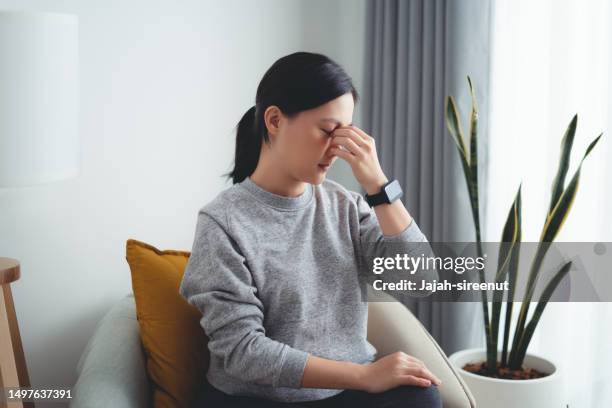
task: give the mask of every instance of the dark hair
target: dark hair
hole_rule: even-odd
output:
[[[233,184],[239,183],[252,174],[257,166],[262,145],[262,140],[269,144],[269,136],[262,115],[269,106],[276,105],[287,117],[293,117],[302,111],[317,107],[351,91],[355,104],[359,97],[350,77],[341,66],[322,54],[306,52],[295,52],[279,59],[266,71],[257,89],[255,104],[243,115],[236,128],[236,141],[234,165],[234,170],[224,175],[233,179]]]

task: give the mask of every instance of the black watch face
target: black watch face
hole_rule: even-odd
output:
[[[388,198],[391,203],[393,201],[402,195],[402,190],[400,185],[398,181],[394,179],[394,181],[385,187],[385,191]]]

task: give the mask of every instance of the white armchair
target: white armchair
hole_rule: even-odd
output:
[[[93,336],[88,343],[77,365],[78,380],[75,385],[70,407],[75,408],[151,408],[151,385],[147,376],[145,358],[140,337],[133,294],[129,294],[120,300],[99,323]],[[443,382],[439,387],[445,408],[475,408],[474,400],[466,385],[451,365],[443,352],[421,324],[408,309],[398,302],[370,302],[369,306],[368,339],[377,349],[380,356],[401,350],[424,361],[427,365]]]

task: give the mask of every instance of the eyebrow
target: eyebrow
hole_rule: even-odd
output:
[[[325,118],[321,120],[321,122],[326,121],[330,121],[336,123],[338,125],[342,124],[337,120],[333,118]],[[349,126],[352,126],[353,124],[354,123],[350,123]]]

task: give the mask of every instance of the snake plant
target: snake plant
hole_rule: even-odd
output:
[[[576,131],[578,116],[574,115],[561,141],[561,152],[557,173],[553,181],[551,198],[540,237],[530,269],[523,299],[515,329],[510,352],[508,350],[518,265],[520,257],[521,227],[521,184],[519,186],[502,231],[497,268],[494,278],[496,282],[502,282],[507,279],[509,290],[505,304],[506,308],[500,366],[520,370],[533,334],[547,304],[558,285],[571,268],[571,261],[564,264],[546,283],[530,320],[527,323],[527,317],[539,276],[540,268],[548,249],[560,230],[570,211],[578,188],[582,163],[600,139],[602,133],[591,142],[571,180],[565,185],[573,142]],[[455,100],[451,95],[446,98],[445,109],[446,124],[458,151],[468,191],[475,230],[477,255],[482,256],[481,226],[479,213],[478,162],[478,112],[474,88],[471,78],[467,77],[471,98],[471,111],[469,119],[469,155],[464,139],[464,134]],[[486,369],[488,374],[494,375],[497,371],[500,318],[504,295],[495,290],[491,300],[491,315],[489,311],[489,301],[487,292],[483,290],[481,296],[486,342]],[[485,270],[479,269],[479,279],[481,283],[485,282]]]

